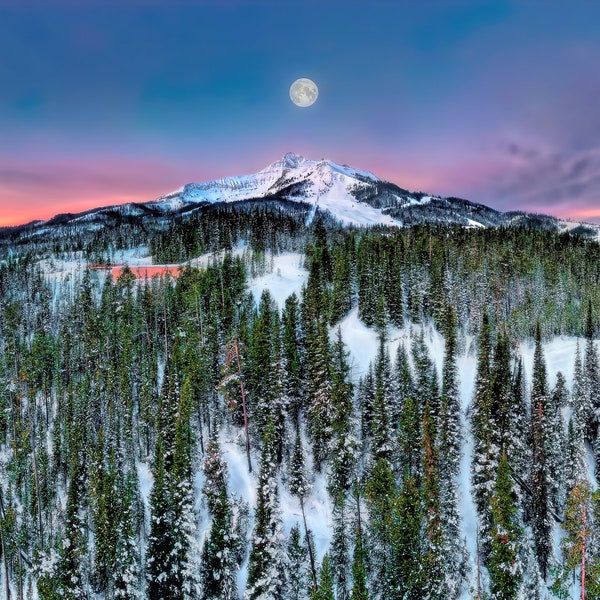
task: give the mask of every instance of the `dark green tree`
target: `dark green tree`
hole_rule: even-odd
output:
[[[520,545],[521,531],[518,523],[516,501],[511,480],[510,469],[506,451],[503,451],[500,460],[493,495],[491,499],[492,520],[490,557],[487,566],[490,577],[490,585],[492,598],[500,600],[511,600],[518,597],[522,575],[522,567],[520,561]]]
[[[208,537],[203,547],[200,574],[203,592],[202,597],[206,600],[232,600],[237,597],[237,593],[235,577],[237,567],[235,563],[235,548],[238,541],[233,529],[231,505],[227,490],[227,474],[226,465],[222,457],[217,438],[213,436],[208,444],[206,460],[204,464],[205,480],[203,494],[206,499],[211,517],[211,524]]]
[[[325,554],[321,566],[319,573],[319,583],[317,588],[313,592],[310,600],[335,600],[335,597],[333,587],[333,579],[330,561],[328,554]]]
[[[363,536],[360,524],[357,527],[356,536],[356,540],[354,548],[352,568],[352,575],[353,585],[350,597],[351,600],[368,600],[368,594],[366,582],[366,575],[365,560],[362,537]]]
[[[390,463],[384,458],[379,458],[375,464],[365,486],[365,496],[369,513],[369,557],[372,570],[371,585],[373,594],[382,598],[392,598],[392,591],[396,585],[397,574],[394,562],[394,549],[396,544],[395,533],[396,504],[398,496]]]
[[[182,598],[180,575],[177,569],[176,543],[173,524],[174,516],[174,509],[170,492],[169,477],[166,470],[163,444],[159,437],[156,446],[154,464],[154,483],[150,497],[151,522],[146,555],[146,565],[147,595],[150,600],[161,600],[165,598]]]
[[[492,446],[492,431],[491,410],[492,400],[490,391],[491,387],[491,362],[492,356],[491,327],[487,311],[484,311],[478,341],[477,371],[475,383],[475,391],[472,405],[471,418],[471,426],[474,440],[473,455],[471,467],[471,479],[475,505],[477,509],[480,521],[480,538],[483,542],[482,547],[484,556],[487,555],[488,548],[486,542],[489,538],[489,533],[491,526],[490,514],[488,509],[491,495],[491,491],[496,471],[495,454],[496,449]]]
[[[543,578],[547,575],[549,566],[552,538],[552,530],[549,500],[548,469],[547,463],[548,445],[548,417],[549,395],[547,385],[546,367],[542,348],[539,322],[536,329],[531,398],[531,419],[532,461],[530,475],[530,487],[531,491],[530,506],[531,525],[534,538],[539,567]]]

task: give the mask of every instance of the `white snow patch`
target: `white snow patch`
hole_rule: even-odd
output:
[[[469,218],[467,218],[468,224],[472,227],[485,228],[485,226],[481,223],[473,220]]]
[[[342,338],[347,348],[350,352],[350,366],[353,380],[357,380],[367,372],[369,365],[376,355],[379,345],[379,337],[376,331],[367,327],[358,317],[358,309],[354,308],[339,324],[342,334]],[[410,357],[410,352],[413,338],[423,331],[425,344],[441,378],[441,374],[444,352],[444,338],[430,325],[422,326],[409,323],[402,328],[388,327],[385,341],[385,345],[393,362],[399,345],[404,345]],[[330,329],[330,337],[333,341],[337,334],[338,324]]]
[[[304,502],[307,526],[312,533],[315,545],[316,557],[320,563],[324,555],[328,550],[331,542],[333,530],[332,509],[324,473],[319,475],[312,483],[310,491]],[[304,531],[300,504],[298,498],[291,495],[285,486],[280,485],[280,503],[283,520],[283,530],[286,537],[288,537],[292,528],[299,523],[301,533],[304,537]]]
[[[549,377],[549,383],[552,387],[555,384],[557,372],[560,371],[565,377],[568,387],[572,388],[575,356],[578,338],[571,336],[558,336],[547,342],[543,343],[544,356]],[[523,359],[524,370],[529,382],[531,379],[533,368],[534,344],[532,340],[521,342],[519,350]],[[585,345],[585,339],[579,339],[580,350],[583,356]],[[596,341],[596,348],[600,350],[600,341]]]
[[[308,278],[308,271],[303,267],[304,255],[296,253],[285,253],[273,257],[273,270],[269,273],[256,278],[250,282],[249,287],[257,303],[263,291],[267,288],[280,308],[283,309],[286,300],[293,292],[300,298],[301,291]]]
[[[148,518],[149,518],[149,499],[154,480],[149,464],[140,462],[136,462],[136,466],[139,483],[139,489]]]
[[[339,324],[342,334],[343,340],[350,352],[350,363],[352,379],[357,380],[367,372],[369,364],[375,356],[378,348],[378,342],[377,335],[375,331],[366,327],[362,321],[358,318],[358,309],[354,308]],[[337,330],[337,326],[331,330],[331,336],[334,340]]]
[[[253,474],[249,473],[247,458],[243,437],[243,433],[240,432],[240,436],[234,439],[230,436],[222,437],[220,441],[223,457],[227,464],[229,479],[229,491],[234,492],[253,507],[255,506],[257,496],[256,481],[254,476],[257,472],[260,464],[255,453],[251,453],[251,459],[253,470]]]

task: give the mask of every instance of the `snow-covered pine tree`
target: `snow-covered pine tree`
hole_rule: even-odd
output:
[[[390,598],[397,599],[411,598],[415,600],[426,597],[427,592],[425,586],[426,574],[424,570],[423,543],[423,524],[424,514],[421,499],[421,492],[416,475],[409,474],[404,477],[397,501],[397,510],[393,516],[396,520],[395,543],[391,550],[394,556],[395,572],[395,586],[394,591]]]
[[[440,483],[438,452],[436,445],[436,432],[433,418],[430,411],[429,404],[425,404],[422,428],[422,481],[423,515],[424,519],[423,528],[424,537],[423,542],[423,582],[427,593],[426,597],[431,600],[441,600],[449,598],[449,591],[445,585],[448,566],[444,548]]]
[[[280,444],[283,424],[283,412],[281,404],[282,391],[279,370],[280,355],[278,310],[274,300],[268,289],[265,289],[261,295],[258,310],[254,316],[248,349],[249,375],[248,393],[252,428],[255,434],[261,436],[264,431],[268,418],[272,417],[278,432],[278,444]],[[282,454],[278,448],[278,458]]]
[[[221,453],[217,438],[213,435],[208,445],[204,467],[205,479],[203,491],[211,517],[210,531],[202,549],[202,558],[199,571],[202,587],[202,599],[207,600],[233,600],[237,598],[235,552],[237,540],[232,530],[232,522],[231,505],[227,490],[227,469]]]
[[[174,509],[170,491],[170,482],[165,463],[162,438],[157,438],[153,467],[154,482],[150,497],[150,509],[151,515],[150,532],[146,554],[146,566],[147,596],[149,600],[162,600],[166,598],[180,599],[182,597],[175,549],[176,541],[173,536]]]
[[[595,490],[592,494],[592,523],[591,527],[590,552],[592,558],[587,567],[588,573],[588,585],[587,589],[590,597],[600,598],[600,490]]]
[[[285,394],[288,399],[288,411],[293,421],[297,423],[299,412],[302,406],[302,382],[304,364],[299,302],[295,292],[286,299],[282,317],[282,353],[285,376]]]
[[[586,326],[585,330],[586,340],[584,364],[583,366],[586,398],[586,407],[589,412],[586,432],[595,454],[596,464],[600,464],[600,363],[594,339],[595,337],[595,329],[593,317],[593,312],[591,300],[589,300],[586,318]]]
[[[315,318],[322,321],[325,326],[329,321],[328,309],[330,305],[330,284],[332,276],[332,265],[327,238],[327,232],[320,219],[313,229],[313,243],[309,244],[306,250],[309,274],[307,283],[303,293],[302,314],[307,338],[311,333]]]
[[[549,570],[552,544],[552,528],[549,498],[549,480],[547,460],[548,450],[548,408],[550,403],[548,390],[546,369],[541,340],[541,330],[538,322],[536,327],[534,356],[531,397],[531,420],[532,460],[529,483],[531,491],[530,506],[529,512],[539,567],[542,576],[545,580]]]
[[[279,600],[283,598],[284,584],[283,545],[282,523],[280,513],[277,475],[278,465],[276,453],[276,427],[272,418],[268,418],[263,439],[263,449],[257,487],[257,501],[255,513],[254,528],[251,541],[251,548],[248,565],[248,580],[244,596],[245,600]]]
[[[81,465],[74,465],[72,470],[70,483],[68,489],[67,498],[64,539],[62,545],[58,571],[58,591],[60,596],[70,600],[83,600],[86,596],[86,588],[88,584],[85,571],[85,561],[87,543],[84,537],[85,530],[80,511],[83,492],[83,469]]]
[[[442,374],[442,387],[440,403],[439,428],[438,432],[440,493],[444,552],[446,563],[444,587],[448,598],[455,598],[460,591],[466,568],[463,558],[463,547],[461,538],[460,517],[458,506],[457,478],[460,468],[460,452],[462,437],[460,417],[461,411],[456,360],[456,317],[454,309],[450,308],[446,312],[446,346]]]
[[[589,395],[587,392],[587,383],[583,368],[583,363],[581,355],[580,346],[578,340],[576,348],[571,399],[573,418],[573,424],[576,429],[578,434],[584,439],[586,438],[591,417],[591,406],[589,403]]]
[[[376,260],[372,240],[367,236],[362,236],[359,242],[357,253],[357,280],[358,312],[359,317],[366,325],[370,327],[374,325],[377,308],[377,304],[381,289],[380,284],[383,280],[380,266]]]
[[[336,593],[336,600],[349,600],[349,584],[351,564],[350,563],[350,542],[348,534],[347,511],[347,505],[346,498],[343,496],[337,498],[334,504],[333,511],[333,535],[329,550],[330,559],[329,560],[332,580]]]
[[[559,371],[556,376],[556,383],[551,394],[549,406],[549,426],[548,455],[547,459],[549,478],[549,497],[552,509],[557,514],[561,511],[566,497],[564,491],[564,478],[566,443],[562,409],[567,406],[569,394],[564,375]]]
[[[412,396],[409,396],[404,403],[398,430],[398,471],[402,478],[409,476],[417,476],[420,472],[420,453],[421,423],[419,417],[418,407]]]
[[[103,456],[105,450],[101,430],[95,452],[97,461],[90,479],[91,486],[90,495],[92,503],[95,551],[94,586],[108,596],[121,597],[140,597],[140,553],[137,543],[136,534],[138,525],[135,514],[136,503],[139,499],[137,495],[137,482],[132,473],[127,471],[127,466],[122,456],[118,456],[114,448],[110,450],[108,458]]]
[[[361,451],[367,451],[370,440],[371,424],[372,420],[374,393],[374,380],[373,365],[371,362],[365,375],[359,379],[357,387],[357,396],[356,401],[360,416],[360,431]]]
[[[331,397],[332,387],[331,359],[327,327],[323,319],[318,319],[307,336],[306,344],[307,358],[306,381],[307,403],[307,414],[315,467],[318,472],[321,470],[322,464],[327,457],[332,434],[332,423],[334,415],[334,408]]]
[[[396,327],[402,327],[404,323],[403,288],[402,284],[401,269],[402,260],[401,251],[401,245],[391,241],[386,247],[386,251],[384,271],[384,289],[387,311],[390,323]]]
[[[432,414],[439,415],[439,398],[437,377],[437,373],[429,354],[424,338],[424,330],[421,328],[418,335],[413,339],[412,348],[412,354],[414,366],[414,375],[413,379],[414,389],[414,397],[418,404],[419,410],[419,418],[422,418],[425,403],[429,404]]]
[[[491,397],[490,391],[491,385],[491,329],[488,313],[484,309],[478,342],[477,373],[475,383],[475,389],[471,412],[471,426],[474,442],[471,469],[472,492],[480,521],[479,530],[484,558],[487,554],[486,543],[491,526],[491,522],[488,508],[495,474],[495,464],[493,459],[496,451],[492,448]]]
[[[521,481],[526,481],[529,473],[531,446],[530,441],[530,434],[524,375],[523,360],[519,358],[515,361],[514,374],[512,385],[514,401],[510,408],[510,429],[512,433],[512,438],[510,442],[510,451],[508,457],[511,469]],[[521,514],[527,511],[526,492],[520,485],[514,491],[516,495]]]
[[[114,584],[114,598],[125,600],[137,600],[143,598],[143,594],[140,588],[141,572],[141,557],[137,534],[138,526],[136,514],[136,505],[140,502],[137,487],[137,479],[132,473],[128,473],[120,483],[119,490],[119,513],[120,523],[115,551]]]
[[[338,328],[337,337],[332,349],[332,402],[334,409],[332,428],[333,436],[331,442],[331,468],[328,480],[329,491],[334,499],[345,494],[350,488],[357,452],[357,442],[353,433],[355,426],[353,415],[353,385],[350,379],[350,369],[348,363],[348,353],[345,348],[340,329]]]
[[[301,427],[297,427],[296,432],[294,447],[290,457],[289,466],[289,474],[288,485],[290,492],[301,500],[306,496],[310,489],[310,485],[306,476],[305,460],[300,428]]]
[[[199,575],[202,587],[202,599],[207,600],[235,600],[237,596],[235,552],[236,539],[232,531],[232,523],[230,502],[225,488],[221,488],[218,497],[213,505],[212,520],[209,533],[202,550],[202,559],[199,565]]]
[[[399,344],[396,354],[394,366],[395,385],[396,393],[394,402],[392,407],[391,418],[393,429],[397,432],[403,407],[406,400],[411,394],[414,398],[413,380],[407,352],[404,344]]]
[[[375,461],[381,458],[391,460],[395,450],[393,439],[393,432],[390,417],[394,393],[392,378],[390,357],[385,348],[383,336],[380,336],[378,353],[374,364],[374,384],[372,418],[370,430],[371,446],[371,453]]]
[[[585,462],[585,447],[583,439],[583,435],[574,424],[572,417],[568,422],[567,435],[565,445],[564,468],[564,489],[565,499],[569,495],[574,486],[586,476],[587,468]]]
[[[307,524],[304,504],[304,500],[310,489],[310,485],[306,476],[305,460],[300,428],[300,424],[298,423],[294,448],[290,458],[288,486],[291,493],[299,499],[303,521],[304,530],[306,539],[309,541],[311,534]],[[317,583],[317,576],[316,567],[313,549],[309,542],[307,550],[310,561],[310,574],[314,587]]]
[[[302,543],[302,538],[299,525],[297,522],[291,529],[287,547],[285,569],[286,577],[285,598],[291,600],[306,600],[308,596],[308,590],[312,587],[310,584],[311,578],[308,573],[308,558],[306,545]]]
[[[353,435],[353,388],[349,375],[349,366],[347,362],[347,355],[339,327],[337,337],[332,349],[332,374],[333,378],[332,397],[335,412],[332,426],[333,436],[331,443],[332,458],[328,482],[328,490],[333,500],[334,520],[334,529],[330,552],[331,567],[336,591],[337,600],[348,600],[350,571],[350,545],[347,520],[347,495],[355,467],[356,455],[356,441]]]
[[[382,290],[377,297],[373,327],[379,336],[384,338],[387,336],[388,318],[387,314],[386,299]]]
[[[353,555],[352,572],[352,578],[353,584],[350,596],[350,600],[368,600],[368,594],[366,580],[365,560],[362,537],[363,537],[361,523],[359,518],[356,530],[356,538]]]
[[[150,496],[151,527],[146,554],[146,567],[147,593],[149,600],[159,600],[165,597],[176,599],[183,598],[181,575],[177,546],[180,541],[176,536],[175,528],[176,512],[176,505],[173,492],[173,479],[172,475],[176,442],[176,424],[180,398],[179,375],[177,368],[178,349],[173,347],[171,359],[166,363],[156,419],[156,438],[153,469],[154,483]]]
[[[460,418],[461,409],[458,385],[458,377],[456,359],[456,317],[455,312],[451,307],[447,312],[447,318],[445,332],[445,352],[442,373],[442,385],[440,403],[440,414],[438,418],[439,428],[438,434],[440,450],[440,473],[449,483],[458,475],[460,467],[460,452],[462,437]]]
[[[494,478],[502,451],[510,448],[512,444],[513,433],[510,420],[511,410],[514,400],[512,382],[512,375],[510,369],[511,359],[509,341],[506,331],[501,330],[498,334],[494,349],[492,366],[490,376],[490,407],[491,447],[489,448],[491,465],[494,469]]]
[[[384,458],[379,458],[374,465],[368,478],[365,488],[365,496],[369,512],[368,527],[368,545],[369,563],[371,568],[370,589],[373,597],[385,599],[394,597],[392,590],[396,587],[398,574],[395,564],[396,548],[396,527],[395,520],[397,516],[396,504],[398,496],[391,466],[388,460]]]
[[[562,525],[566,535],[561,541],[561,547],[563,558],[561,566],[557,571],[552,590],[556,595],[566,598],[579,588],[581,599],[600,598],[600,574],[598,556],[595,552],[594,543],[594,509],[592,492],[589,482],[581,479],[571,490],[568,496],[564,513],[565,520]],[[576,578],[579,585],[575,584]]]
[[[329,312],[330,316],[330,323],[332,326],[339,322],[352,308],[353,294],[351,247],[347,244],[336,247],[333,254],[333,282]]]
[[[94,559],[93,584],[96,590],[105,592],[110,583],[116,539],[116,511],[114,511],[116,475],[114,467],[114,451],[111,452],[112,465],[105,465],[105,451],[103,430],[100,429],[93,453],[94,462],[90,474],[90,499],[94,537]]]
[[[175,540],[176,568],[179,574],[182,596],[183,600],[190,600],[198,597],[200,590],[199,563],[200,555],[199,545],[197,537],[197,521],[194,509],[194,498],[192,465],[193,459],[194,439],[190,420],[192,414],[194,398],[191,379],[188,375],[183,383],[179,400],[179,406],[175,426],[175,440],[172,471],[170,484],[174,510],[173,519],[173,536]]]

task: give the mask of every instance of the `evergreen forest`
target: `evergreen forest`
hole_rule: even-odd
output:
[[[578,236],[526,228],[468,228],[420,225],[411,228],[345,227],[323,214],[307,225],[305,211],[256,203],[234,209],[219,207],[152,227],[130,225],[0,246],[0,594],[9,599],[412,600],[600,598],[600,359],[600,244]],[[133,252],[151,255],[156,263],[181,264],[179,275],[137,279],[128,267],[116,278],[86,265],[127,261]],[[278,258],[295,256],[301,282],[290,286]]]

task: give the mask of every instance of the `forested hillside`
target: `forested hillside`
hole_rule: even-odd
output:
[[[505,229],[342,227],[326,217],[306,226],[306,211],[258,207],[218,208],[162,228],[85,232],[81,236],[4,248],[0,270],[0,583],[6,598],[148,598],[364,600],[579,597],[584,565],[586,599],[600,598],[600,505],[596,466],[600,460],[600,370],[597,339],[600,326],[600,245],[574,236],[517,228]],[[184,263],[179,276],[137,280],[127,268],[116,281],[84,265],[126,259],[146,251],[158,262]]]

